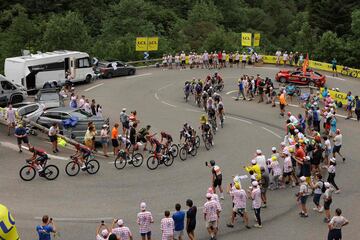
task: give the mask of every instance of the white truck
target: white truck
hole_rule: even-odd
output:
[[[89,82],[93,79],[94,75],[90,58],[88,54],[83,52],[62,50],[61,51],[57,51],[33,54],[25,56],[14,57],[5,59],[5,63],[4,70],[6,78],[14,83],[23,85],[28,91],[40,89],[43,87],[46,82],[52,82],[54,81],[63,83],[67,80],[74,82],[84,81]]]
[[[26,90],[23,86],[16,84],[12,83],[8,80],[2,75],[0,75],[0,106],[5,106],[9,103],[17,103],[21,102],[26,99],[27,95],[27,91]]]

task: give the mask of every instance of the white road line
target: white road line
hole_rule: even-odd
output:
[[[169,87],[175,83],[171,83],[169,84],[168,84],[158,89],[158,91],[160,91],[164,89]]]
[[[151,75],[153,74],[151,73],[145,73],[143,74],[131,76],[126,77],[126,79],[128,79],[140,77]]]
[[[277,137],[281,139],[281,136],[269,129],[264,127],[261,128],[267,131]]]
[[[18,151],[18,146],[15,144],[8,142],[0,142],[0,145],[4,147],[10,148],[10,149]],[[63,157],[50,154],[46,154],[48,155],[50,159],[55,159],[64,161],[68,161],[70,159],[67,157]],[[29,150],[29,148],[25,146],[22,146],[23,149],[28,150]],[[29,154],[33,154],[31,153],[29,152]]]
[[[250,124],[254,124],[252,122],[238,118],[230,116],[224,116],[227,118],[239,121],[244,122]]]
[[[114,164],[116,162],[114,161],[110,162],[107,163],[109,164]]]
[[[102,85],[105,83],[101,83],[99,84],[98,84],[89,88],[85,89],[84,92],[87,92]]]
[[[238,90],[233,90],[226,93],[226,95],[228,95],[235,92],[238,92]]]
[[[331,78],[336,79],[342,81],[346,81],[346,79],[338,77],[336,77],[329,75],[324,75],[328,78]]]
[[[155,93],[154,96],[158,101],[159,99],[159,98],[157,93]]]
[[[161,101],[163,104],[176,108],[176,106],[171,104],[164,101]]]
[[[115,217],[110,217],[94,218],[62,218],[52,217],[53,219],[57,221],[61,221],[66,222],[64,221],[79,222],[89,222],[105,220],[113,220],[114,218]],[[41,217],[34,217],[35,220],[40,220],[43,218]]]

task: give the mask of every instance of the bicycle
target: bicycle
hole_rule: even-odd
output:
[[[209,150],[211,149],[213,145],[212,141],[212,137],[210,137],[210,133],[203,133],[202,136],[204,143],[206,149]]]
[[[224,114],[222,113],[219,114],[220,124],[221,128],[225,127],[224,126]]]
[[[66,174],[69,176],[76,176],[79,172],[81,167],[80,166],[81,163],[79,157],[71,156],[69,157],[73,160],[66,165],[65,170]],[[87,171],[88,173],[92,175],[97,173],[99,170],[100,166],[99,162],[96,159],[95,160],[93,155],[90,155],[85,158],[85,168],[81,170],[83,171]]]
[[[149,156],[147,160],[147,167],[151,170],[155,170],[159,165],[163,164],[166,166],[171,166],[173,163],[174,159],[170,152],[166,152],[163,154],[158,154],[154,151],[152,151],[150,152],[154,154],[150,156]]]
[[[195,101],[198,107],[201,107],[201,94],[196,93],[195,97]]]
[[[196,156],[197,152],[197,150],[196,143],[191,143],[191,152],[190,150],[190,146],[188,142],[186,142],[182,145],[179,144],[180,149],[179,152],[179,156],[182,161],[185,161],[187,158],[188,153],[190,153],[193,157]]]
[[[115,168],[119,169],[123,169],[125,167],[127,163],[131,164],[135,167],[139,167],[142,165],[143,161],[143,155],[140,153],[136,153],[133,151],[129,156],[124,150],[120,150],[117,155],[114,162]]]
[[[212,128],[213,133],[216,134],[217,128],[216,117],[212,117],[214,118],[209,118],[209,122]]]
[[[167,147],[165,149],[165,145],[163,148],[165,152],[167,152],[173,156],[173,158],[176,158],[178,156],[179,150],[179,149],[177,144],[173,144],[169,143]]]
[[[34,161],[30,160],[26,160],[27,164],[20,169],[19,174],[22,180],[26,181],[30,181],[34,179],[36,174],[37,169],[37,165]],[[46,166],[48,158],[46,158],[43,163],[41,163],[43,170],[42,172],[39,172],[39,176],[42,177],[46,178],[48,180],[54,180],[58,177],[59,173],[59,170],[57,166],[53,165],[48,165]]]

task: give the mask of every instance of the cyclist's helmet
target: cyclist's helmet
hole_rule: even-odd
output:
[[[162,130],[160,134],[162,135],[160,136],[165,136],[167,134],[163,131]]]
[[[188,127],[188,123],[184,123],[183,127],[184,125],[184,127]]]
[[[74,145],[77,150],[80,149],[80,144],[78,143]]]
[[[290,117],[292,115],[291,112],[289,112],[286,114]]]
[[[30,152],[34,152],[34,150],[35,150],[33,146],[32,145],[29,149]]]
[[[214,160],[210,160],[210,164],[211,166],[215,166],[215,161]]]

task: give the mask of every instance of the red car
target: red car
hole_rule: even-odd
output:
[[[296,84],[313,86],[322,87],[326,84],[326,79],[325,75],[319,73],[312,70],[307,71],[304,75],[303,71],[280,70],[276,75],[275,77],[276,81],[283,83],[292,83]]]

